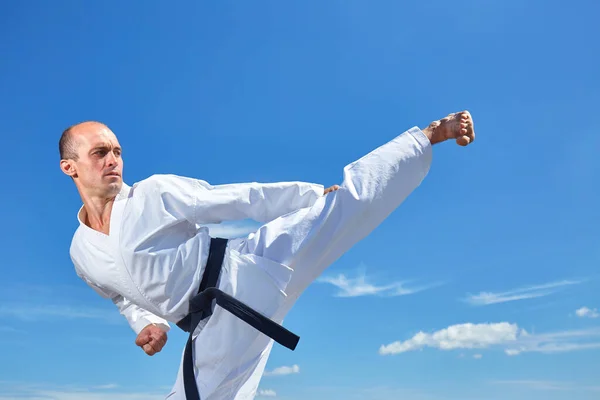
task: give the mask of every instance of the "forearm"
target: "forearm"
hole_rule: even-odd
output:
[[[312,206],[319,197],[323,196],[324,190],[323,185],[300,182],[282,182],[278,183],[260,183],[242,184],[237,188],[240,201],[235,205],[243,218],[250,218],[260,222],[267,222],[294,211],[304,208]]]
[[[91,288],[99,295],[103,298],[110,299],[120,312],[120,314],[124,316],[132,329],[137,335],[146,326],[150,324],[155,324],[161,327],[165,331],[169,331],[170,327],[167,321],[160,317],[136,305],[122,296],[118,294],[101,287],[92,281],[84,274],[75,258],[73,258],[76,272],[79,277]]]
[[[261,183],[244,183],[212,186],[201,182],[201,189],[198,197],[200,201],[197,216],[200,222],[210,221],[216,223],[228,220],[252,219],[261,223],[270,221],[278,217],[301,208],[310,207],[323,193],[323,186],[319,185],[300,182]]]
[[[121,296],[118,295],[112,298],[113,302],[119,310],[120,314],[125,317],[133,331],[138,335],[143,329],[143,328],[151,324],[154,324],[160,327],[163,331],[167,332],[171,329],[168,321],[134,304]]]

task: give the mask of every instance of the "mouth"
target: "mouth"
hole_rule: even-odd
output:
[[[116,172],[111,172],[106,174],[105,175],[105,176],[114,177],[120,177],[120,174]]]

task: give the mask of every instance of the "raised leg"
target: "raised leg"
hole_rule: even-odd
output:
[[[432,156],[431,145],[446,140],[455,138],[460,145],[470,144],[474,137],[470,116],[458,112],[423,129],[412,128],[344,168],[344,178],[338,190],[322,197],[313,206],[290,213],[266,224],[246,239],[232,241],[231,245],[239,252],[259,256],[290,267],[293,271],[286,289],[285,299],[280,303],[268,280],[252,275],[256,270],[252,265],[240,263],[229,272],[235,276],[235,281],[224,280],[223,286],[252,307],[256,304],[262,309],[268,309],[267,316],[280,323],[302,292],[330,265],[359,241],[368,235],[418,187],[429,171]],[[195,343],[195,348],[198,386],[205,395],[201,400],[247,400],[254,397],[273,344],[268,338],[229,314],[217,308],[205,330],[201,332]],[[180,374],[169,400],[185,399]]]
[[[279,218],[264,225],[251,237],[245,241],[243,250],[285,264],[295,270],[286,292],[291,303],[329,266],[358,242],[368,235],[390,215],[421,183],[429,171],[432,155],[432,144],[454,138],[462,146],[470,143],[474,138],[473,125],[470,115],[465,112],[450,115],[442,120],[434,122],[422,131],[416,127],[409,130],[344,168],[344,178],[338,190],[326,195],[309,208],[302,209]]]

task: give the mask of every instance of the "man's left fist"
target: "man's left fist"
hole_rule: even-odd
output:
[[[136,345],[142,348],[147,355],[152,356],[157,353],[160,352],[166,343],[167,339],[167,333],[160,328],[161,327],[151,324],[147,326],[140,332],[135,341]]]

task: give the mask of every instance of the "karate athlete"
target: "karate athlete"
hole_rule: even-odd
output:
[[[413,127],[343,168],[342,184],[326,189],[318,184],[295,182],[212,185],[202,180],[172,175],[155,175],[130,186],[123,183],[123,158],[117,137],[106,125],[96,122],[84,122],[68,128],[60,138],[61,169],[75,184],[83,203],[77,215],[79,225],[74,234],[70,251],[77,275],[103,297],[111,299],[138,335],[136,343],[151,355],[162,349],[171,323],[178,324],[191,314],[205,316],[190,326],[190,337],[169,399],[238,400],[254,398],[274,341],[266,332],[266,322],[253,326],[249,323],[260,318],[240,318],[250,313],[239,309],[247,307],[278,326],[302,293],[323,271],[358,242],[367,236],[417,188],[429,172],[433,145],[450,139],[464,147],[475,139],[472,117],[467,111],[452,114],[421,129]],[[203,225],[248,218],[264,224],[245,238],[216,242]],[[207,287],[215,287],[228,296],[221,302],[228,310],[209,300],[203,315],[193,310],[190,302],[200,291],[203,279],[213,280]],[[232,306],[234,300],[244,304]]]

